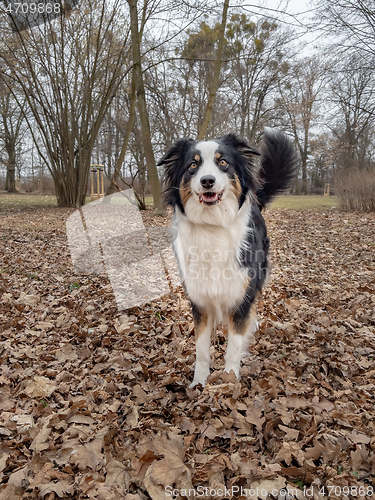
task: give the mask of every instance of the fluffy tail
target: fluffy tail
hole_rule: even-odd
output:
[[[264,141],[262,151],[262,156],[260,174],[260,179],[263,186],[256,192],[257,196],[260,210],[277,195],[291,186],[291,183],[297,171],[297,155],[291,141],[286,135],[279,131],[272,130],[264,133]]]

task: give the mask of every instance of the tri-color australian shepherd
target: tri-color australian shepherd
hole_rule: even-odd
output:
[[[241,355],[246,352],[250,340],[257,327],[256,306],[257,298],[264,285],[268,271],[269,240],[261,211],[273,197],[290,186],[296,167],[296,155],[290,140],[279,131],[269,131],[264,133],[263,145],[260,153],[246,141],[232,134],[213,140],[200,142],[189,139],[179,140],[160,160],[159,165],[164,165],[166,186],[165,195],[166,203],[174,208],[173,225],[177,235],[173,242],[182,280],[192,306],[196,340],[196,361],[194,377],[191,387],[200,384],[205,385],[210,369],[210,339],[215,323],[228,323],[228,341],[225,359],[225,372],[233,371],[239,379]],[[254,156],[261,154],[260,168],[255,166]]]

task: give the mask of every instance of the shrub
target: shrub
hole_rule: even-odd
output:
[[[335,179],[335,191],[339,199],[341,209],[348,211],[375,212],[375,170],[362,170],[358,168],[340,172]]]

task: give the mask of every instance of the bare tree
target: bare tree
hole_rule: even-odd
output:
[[[176,93],[176,87],[179,88],[180,84],[180,75],[176,76],[174,71],[171,71],[171,65],[165,62],[154,66],[145,73],[145,85],[148,96],[150,123],[151,128],[154,139],[153,143],[160,155],[171,146],[174,141],[181,135],[186,135],[183,131],[182,123],[180,116],[184,114],[183,103],[179,102],[179,97]],[[159,50],[152,55],[160,60],[166,57],[164,52]]]
[[[286,117],[286,125],[292,133],[299,151],[301,160],[302,178],[301,190],[303,194],[307,194],[307,165],[311,132],[311,128],[319,113],[318,104],[318,97],[322,89],[325,79],[326,71],[316,58],[309,58],[305,60],[301,60],[294,65],[290,67],[288,74],[279,80],[279,96],[276,100],[276,104]]]
[[[216,95],[219,85],[219,80],[222,63],[223,52],[225,37],[225,30],[227,18],[227,14],[229,5],[229,0],[225,0],[223,6],[222,19],[220,27],[218,33],[218,45],[217,47],[215,64],[213,76],[206,107],[201,124],[198,131],[198,140],[204,139],[210,120],[212,112],[213,107],[215,102]]]
[[[179,51],[181,55],[182,60],[177,67],[178,74],[181,74],[181,81],[176,88],[178,96],[180,102],[178,107],[181,111],[177,111],[179,119],[184,119],[185,136],[196,136],[202,128],[202,124],[210,94],[212,91],[212,84],[215,71],[217,47],[220,31],[222,25],[218,23],[212,27],[205,22],[201,22],[198,30],[190,30],[188,39],[183,41],[182,46]],[[216,88],[216,94],[223,81],[223,77]]]
[[[278,27],[277,23],[263,19],[253,22],[247,15],[236,12],[230,17],[225,34],[221,68],[218,86],[215,93],[215,104],[212,108],[206,135],[219,135],[235,129],[255,143],[259,138],[259,130],[268,122],[273,105],[272,94],[277,87],[277,82],[286,60],[290,57],[288,45],[292,37],[288,31]],[[147,73],[145,83],[149,93],[150,117],[155,146],[164,144],[166,148],[178,137],[195,137],[202,128],[203,119],[212,87],[217,56],[220,22],[212,26],[203,21],[197,29],[190,30],[185,40],[182,36],[177,55],[181,57],[167,63],[155,65],[152,72]],[[163,60],[166,56],[164,48],[152,54],[155,59]]]
[[[227,34],[228,44],[226,51],[229,59],[231,60],[229,64],[230,74],[229,80],[235,103],[234,110],[239,119],[239,131],[242,136],[246,136],[252,143],[257,141],[256,135],[262,127],[262,120],[273,105],[270,99],[267,107],[267,99],[276,87],[283,69],[284,64],[287,59],[288,45],[291,39],[291,35],[286,29],[281,29],[275,21],[271,22],[263,18],[253,22],[246,14],[234,13],[228,25]]]
[[[141,51],[140,46],[141,38],[138,26],[138,17],[137,0],[127,0],[129,5],[130,12],[133,66],[133,74],[135,89],[137,97],[138,108],[141,122],[143,145],[147,164],[148,178],[151,188],[154,201],[154,209],[157,214],[164,214],[161,192],[161,187],[152,146],[149,120],[146,102],[145,90],[142,72],[141,59]]]
[[[92,153],[100,127],[113,97],[130,67],[125,66],[130,48],[127,35],[126,20],[120,0],[111,1],[85,0],[81,7],[53,22],[36,27],[31,30],[9,35],[4,43],[6,50],[1,50],[0,57],[4,63],[5,71],[1,77],[20,105],[20,92],[26,101],[32,115],[26,119],[39,154],[47,166],[54,180],[59,206],[79,206],[84,204]],[[35,131],[36,126],[43,143],[37,142]]]
[[[342,168],[356,167],[360,168],[365,165],[368,152],[371,145],[371,130],[375,122],[375,76],[374,71],[370,71],[366,68],[361,68],[356,54],[340,65],[338,60],[331,78],[330,89],[330,100],[334,106],[332,131],[335,137],[336,141],[340,143]]]
[[[25,117],[23,109],[17,104],[8,88],[4,85],[0,83],[0,140],[3,144],[6,155],[5,159],[0,152],[0,162],[6,166],[7,170],[5,188],[9,192],[16,192],[15,181],[15,174],[17,158],[17,150],[24,137],[24,130],[23,126],[25,121]]]
[[[121,149],[117,157],[114,171],[113,175],[111,179],[111,183],[106,193],[107,196],[114,193],[116,190],[121,170],[125,157],[126,153],[128,149],[129,141],[134,122],[135,117],[136,93],[136,89],[134,77],[134,71],[133,73],[130,96],[129,97],[129,106],[128,119],[126,125],[124,137],[122,143]]]
[[[363,68],[364,64],[372,68],[375,55],[375,0],[315,0],[316,10],[315,22],[317,27],[324,30],[328,38],[330,44],[334,43],[336,50],[340,50],[347,57],[348,53],[356,53],[361,55],[360,64]],[[335,35],[335,40],[332,39],[331,35]]]

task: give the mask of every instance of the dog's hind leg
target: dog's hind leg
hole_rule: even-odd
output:
[[[209,352],[211,340],[211,335],[214,325],[214,316],[203,311],[193,304],[192,307],[194,321],[196,344],[196,362],[193,382],[190,386],[190,389],[199,384],[200,384],[204,387],[210,370],[210,354]]]

